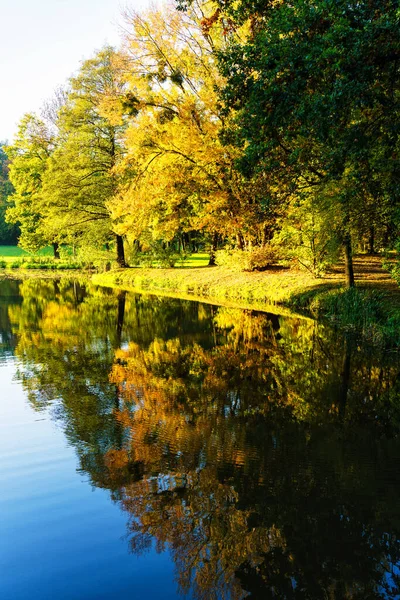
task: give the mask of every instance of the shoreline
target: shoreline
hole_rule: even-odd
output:
[[[199,267],[162,269],[152,268],[128,268],[93,275],[91,281],[95,285],[140,293],[145,293],[192,300],[220,305],[283,314],[295,314],[308,318],[328,321],[332,325],[361,337],[368,341],[389,347],[400,347],[400,288],[383,267],[381,257],[362,257],[355,258],[356,287],[348,291],[345,287],[344,276],[339,266],[323,278],[317,279],[310,274],[295,270],[279,269],[261,272],[236,272],[223,267]]]
[[[192,267],[190,268],[136,268],[120,269],[103,273],[94,274],[91,279],[94,284],[104,287],[116,288],[134,292],[167,296],[200,301],[209,303],[229,305],[246,309],[260,310],[264,311],[282,309],[291,309],[290,297],[294,294],[312,290],[315,286],[314,278],[306,274],[282,269],[269,272],[257,272],[249,273],[232,271],[223,267]],[[326,280],[321,280],[320,286],[326,285]]]

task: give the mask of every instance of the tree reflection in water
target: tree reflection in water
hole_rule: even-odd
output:
[[[81,469],[87,472],[93,485],[109,489],[113,498],[127,511],[131,550],[141,554],[155,543],[159,551],[168,549],[173,556],[180,592],[192,592],[197,598],[389,599],[399,597],[399,538],[400,516],[399,492],[400,368],[398,355],[362,346],[311,320],[214,307],[192,302],[86,289],[77,283],[34,280],[20,284],[22,300],[8,309],[13,335],[18,335],[16,353],[20,360],[20,378],[37,410],[52,404],[54,416],[63,422],[66,435],[77,451]]]

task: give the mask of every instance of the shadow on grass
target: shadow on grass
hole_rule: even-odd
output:
[[[293,293],[285,303],[288,307],[306,311],[308,310],[315,300],[321,295],[331,291],[337,291],[346,289],[342,283],[334,283],[331,282],[327,283],[320,283],[305,290],[299,293]]]

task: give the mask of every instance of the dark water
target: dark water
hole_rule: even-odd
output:
[[[76,281],[0,281],[0,596],[1,600],[174,599],[389,599],[400,598],[400,355],[388,350],[369,347],[310,320],[215,307],[199,303],[85,288]]]

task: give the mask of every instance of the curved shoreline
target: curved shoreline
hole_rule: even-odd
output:
[[[91,280],[96,285],[141,293],[146,293],[200,301],[213,304],[281,314],[295,314],[307,318],[328,320],[333,324],[370,342],[392,348],[400,346],[400,288],[382,267],[380,258],[359,257],[356,275],[357,287],[346,291],[342,272],[337,269],[322,279],[315,279],[311,274],[285,269],[271,271],[246,273],[232,271],[223,267],[201,267],[160,269],[154,268],[138,268],[122,269],[93,275]]]
[[[294,294],[301,293],[315,287],[315,281],[311,276],[282,270],[269,273],[238,273],[222,267],[196,267],[192,268],[164,269],[150,268],[122,269],[93,275],[91,280],[95,285],[123,289],[129,291],[143,292],[159,295],[171,296],[217,304],[229,305],[241,308],[276,312],[279,305],[279,312],[290,309],[291,305],[290,299]]]

